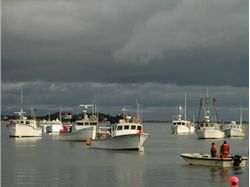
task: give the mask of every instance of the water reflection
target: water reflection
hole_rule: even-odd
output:
[[[238,175],[236,176],[243,174],[245,169],[245,168],[240,167],[228,168],[218,168],[214,167],[216,168],[212,168],[210,169],[211,175],[211,177],[214,181],[218,180],[224,184],[229,184],[229,180],[231,176]]]
[[[36,146],[38,141],[41,141],[42,137],[30,137],[28,138],[16,138],[14,139],[16,147],[17,146]]]
[[[145,175],[144,170],[145,172],[145,160],[143,159],[144,153],[145,152],[115,152],[114,154],[114,158],[115,176],[117,179],[118,184],[115,186],[120,186],[121,184],[125,186],[144,186],[144,181]]]
[[[229,169],[227,168],[222,168],[220,171],[220,176],[222,177],[223,181],[223,183],[228,183],[229,177],[229,173],[228,175]]]
[[[36,186],[36,182],[38,177],[37,170],[36,168],[15,168],[15,172],[13,176],[12,180],[14,184],[14,186]]]
[[[241,175],[243,172],[243,168],[239,167],[234,167],[233,170],[233,175]]]

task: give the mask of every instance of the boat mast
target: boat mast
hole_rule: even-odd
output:
[[[136,100],[137,112],[137,116],[136,117],[139,123],[143,122],[142,121],[141,114],[141,109],[139,108],[141,108],[139,103],[137,99]]]
[[[128,111],[125,106],[120,110],[123,112],[123,119],[127,118],[126,117],[126,112]]]
[[[62,121],[62,111],[60,106],[59,111],[59,120]]]
[[[186,98],[187,94],[185,92],[185,100],[184,113],[184,118],[186,124]]]
[[[242,125],[242,103],[241,103],[240,116],[240,125]]]
[[[21,96],[20,101],[21,107],[20,112],[16,112],[19,114],[21,120],[25,119],[24,118],[24,114],[23,105],[23,98],[22,87],[21,89]]]

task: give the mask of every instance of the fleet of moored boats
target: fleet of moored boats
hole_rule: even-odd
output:
[[[60,119],[44,121],[39,122],[34,119],[27,119],[23,110],[23,103],[22,92],[21,94],[21,110],[17,113],[19,119],[9,120],[8,128],[10,137],[41,137],[44,131],[51,134],[54,139],[72,141],[86,141],[86,144],[91,148],[106,149],[135,150],[144,151],[143,145],[150,135],[144,132],[139,105],[137,107],[137,113],[134,118],[127,114],[127,110],[125,107],[122,109],[123,117],[117,124],[99,124],[94,105],[80,105],[79,108],[83,115],[82,119],[77,120],[73,123],[64,124]],[[234,121],[229,124],[224,125],[219,121],[215,103],[215,99],[211,99],[207,97],[201,98],[198,121],[195,126],[193,122],[186,120],[186,94],[185,96],[185,110],[180,106],[178,107],[177,114],[172,122],[171,128],[172,134],[191,134],[195,133],[199,139],[205,139],[231,137],[245,137],[245,130],[242,124],[242,109],[241,111],[240,124],[238,124]],[[190,164],[199,165],[203,165],[225,167],[232,167],[236,165],[235,157],[231,157],[226,159],[222,158],[211,158],[211,155],[196,153],[184,153],[180,156]],[[241,157],[237,166],[244,166],[247,159],[247,157]],[[92,113],[87,112],[89,108],[92,108]]]
[[[226,137],[244,137],[245,135],[245,129],[242,123],[242,110],[241,108],[240,119],[240,123],[238,124],[234,121],[228,124],[224,124],[221,122],[219,120],[218,114],[216,108],[216,101],[217,100],[213,99],[208,98],[210,97],[200,98],[200,105],[198,119],[195,127],[193,122],[186,120],[186,105],[184,112],[183,110],[181,106],[179,106],[177,112],[176,119],[172,121],[171,129],[173,134],[189,134],[196,133],[197,137],[200,139],[220,139]],[[184,119],[182,119],[183,113],[184,113]],[[185,104],[186,102],[186,96],[185,98]]]

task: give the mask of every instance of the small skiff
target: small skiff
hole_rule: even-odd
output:
[[[194,153],[182,153],[180,156],[191,165],[199,165],[217,167],[244,167],[248,158],[249,157],[245,157],[238,155],[237,155],[227,158],[214,158],[209,155],[210,154]]]

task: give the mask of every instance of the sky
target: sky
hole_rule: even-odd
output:
[[[248,121],[249,113],[249,87],[248,0],[121,0],[22,0],[2,0],[2,15],[1,42],[2,46],[1,59],[1,114],[12,114],[20,109],[20,93],[22,88],[24,99],[24,108],[28,112],[33,108],[37,109],[38,114],[46,114],[56,112],[61,108],[65,111],[76,113],[79,104],[97,103],[99,111],[113,115],[120,114],[122,106],[126,106],[133,113],[136,109],[136,99],[140,102],[143,109],[143,120],[171,120],[177,109],[178,104],[184,105],[184,96],[187,92],[187,112],[188,118],[197,118],[200,97],[205,96],[208,87],[210,97],[214,97],[218,100],[217,107],[220,119],[229,121],[234,120],[239,120],[241,104],[243,108],[243,119]]]

